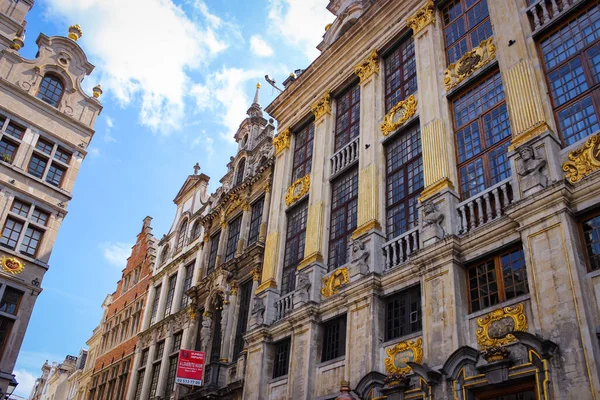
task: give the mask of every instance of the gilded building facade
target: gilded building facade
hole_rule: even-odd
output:
[[[520,399],[597,399],[600,392],[599,304],[600,234],[600,91],[600,3],[588,0],[435,0],[331,0],[327,8],[337,17],[324,33],[320,56],[303,72],[286,80],[285,89],[265,110],[278,121],[271,201],[261,280],[256,290],[246,340],[244,399]]]
[[[100,334],[99,342],[90,361],[93,369],[86,395],[91,399],[104,399],[125,400],[127,388],[129,386],[136,346],[138,341],[138,334],[141,330],[144,311],[147,306],[147,293],[155,262],[157,242],[152,233],[151,223],[152,217],[145,217],[142,226],[117,286],[115,291],[107,296],[102,306],[103,310],[103,316],[98,327],[92,335]]]
[[[48,269],[51,252],[60,226],[67,213],[67,206],[72,198],[72,190],[82,162],[94,133],[93,127],[102,107],[98,99],[103,90],[98,86],[94,87],[93,95],[86,94],[80,84],[94,69],[77,41],[83,34],[79,26],[69,28],[68,37],[39,35],[35,43],[38,48],[36,59],[24,59],[19,52],[25,44],[25,18],[33,5],[33,0],[0,0],[0,211],[0,225],[2,229],[0,239],[0,392],[6,393],[8,385],[15,386],[13,370],[44,275]]]

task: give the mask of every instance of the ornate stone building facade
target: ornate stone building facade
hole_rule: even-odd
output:
[[[536,399],[596,399],[599,395],[599,344],[600,194],[600,74],[600,5],[597,1],[495,0],[402,1],[392,0],[331,0],[327,8],[336,15],[319,46],[322,53],[301,75],[286,80],[285,89],[265,110],[280,123],[274,142],[276,157],[264,263],[246,339],[244,399]]]
[[[147,306],[147,294],[155,262],[157,242],[152,233],[151,223],[152,217],[146,217],[122,273],[122,277],[118,282],[115,292],[107,296],[102,306],[104,311],[98,330],[101,337],[93,358],[93,368],[90,385],[86,390],[90,399],[104,399],[125,400],[127,390],[129,386],[136,346],[138,342],[138,334],[141,330],[143,315]]]
[[[51,365],[46,361],[41,369],[42,373],[41,377],[37,379],[30,395],[29,400],[44,400],[67,399],[70,385],[69,378],[75,374],[75,372],[82,369],[85,362],[85,357],[81,360],[77,357],[68,355],[62,363],[53,362]]]
[[[82,90],[81,83],[94,69],[77,41],[83,35],[79,26],[71,26],[68,37],[48,37],[42,34],[35,40],[39,49],[35,59],[24,59],[18,52],[24,45],[25,17],[33,5],[33,0],[0,0],[0,211],[0,225],[2,229],[0,239],[0,392],[5,393],[10,382],[14,380],[12,373],[44,275],[49,267],[49,260],[59,227],[67,213],[66,208],[72,197],[72,189],[94,132],[93,127],[102,107],[98,99],[102,91],[97,85],[91,97]]]

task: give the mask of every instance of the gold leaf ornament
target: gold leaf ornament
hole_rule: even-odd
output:
[[[395,131],[416,113],[417,101],[413,94],[406,99],[399,102],[385,115],[384,120],[380,127],[384,137]]]
[[[516,341],[516,338],[509,332],[516,331],[525,332],[528,328],[527,316],[524,313],[524,305],[520,303],[514,306],[510,306],[494,310],[484,316],[477,319],[477,323],[478,327],[476,331],[476,337],[479,345],[483,349],[502,346]]]
[[[401,342],[390,348],[386,349],[387,356],[384,361],[384,364],[386,371],[392,374],[406,374],[410,373],[412,369],[406,362],[414,362],[422,365],[423,360],[422,339],[418,338],[417,340],[410,340]]]
[[[296,202],[307,194],[310,188],[310,175],[305,175],[305,176],[296,180],[288,189],[285,197],[286,205],[289,206]]]
[[[563,164],[562,168],[566,173],[565,177],[570,183],[574,183],[578,182],[588,175],[600,169],[600,132],[587,140],[583,147],[569,152],[567,161]]]
[[[349,272],[346,267],[335,270],[330,276],[322,278],[322,283],[321,294],[326,298],[338,293],[339,293],[341,287],[345,285],[349,282]]]
[[[0,264],[3,271],[8,273],[14,275],[20,274],[24,269],[24,264],[15,257],[10,258],[3,256],[0,260]]]

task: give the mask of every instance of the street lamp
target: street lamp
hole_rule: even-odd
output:
[[[14,375],[13,376],[13,377],[7,388],[7,390],[6,399],[9,399],[18,385],[18,383]]]

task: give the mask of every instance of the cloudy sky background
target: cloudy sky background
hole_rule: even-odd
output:
[[[67,216],[61,228],[50,263],[51,267],[42,284],[44,290],[37,302],[15,370],[19,384],[15,394],[27,397],[44,361],[62,362],[67,354],[77,355],[101,319],[101,305],[106,295],[113,292],[145,215],[151,215],[154,235],[160,238],[170,227],[175,210],[172,200],[197,161],[211,178],[211,191],[215,188],[236,148],[232,137],[251,102],[257,81],[262,83],[261,102],[264,108],[277,94],[263,80],[267,73],[280,84],[294,69],[307,67],[319,53],[314,47],[321,41],[325,25],[335,18],[326,9],[327,0],[38,0],[28,17],[26,45],[21,53],[32,59],[37,51],[35,40],[41,31],[48,36],[66,35],[68,25],[79,23],[85,33],[79,43],[97,69],[83,83],[88,93],[97,82],[102,84],[104,109],[96,125],[96,133],[78,178]]]

